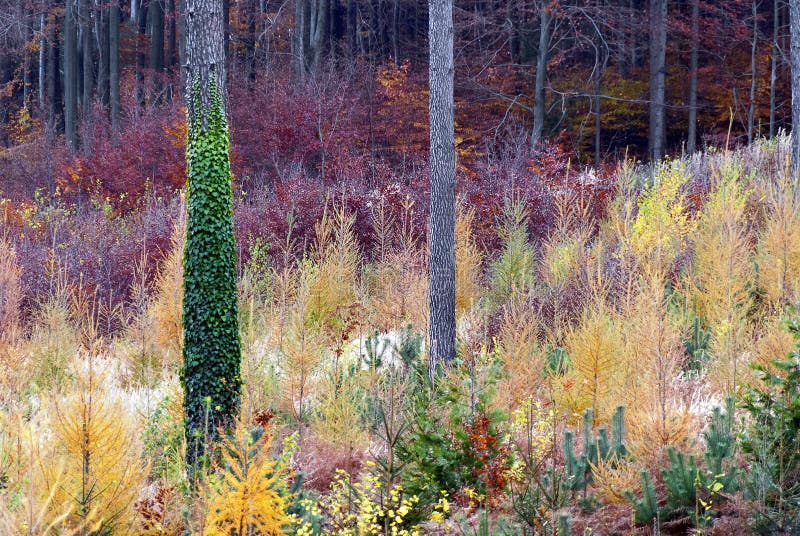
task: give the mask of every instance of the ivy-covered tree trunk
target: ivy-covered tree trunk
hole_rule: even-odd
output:
[[[183,366],[184,404],[188,447],[187,460],[191,465],[220,428],[227,428],[238,413],[240,394],[240,346],[237,317],[235,250],[232,221],[232,198],[230,184],[229,145],[224,100],[225,66],[224,62],[222,0],[186,0],[186,99],[188,128],[187,151],[187,230],[184,257],[184,280],[183,325],[184,335]]]

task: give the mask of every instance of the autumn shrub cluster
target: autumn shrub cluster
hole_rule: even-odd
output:
[[[0,253],[0,357],[5,373],[0,380],[0,525],[7,534],[559,534],[590,529],[594,533],[793,533],[800,506],[797,339],[800,292],[800,213],[790,176],[788,139],[782,138],[735,152],[713,151],[648,167],[624,162],[607,179],[562,165],[556,148],[527,157],[507,153],[461,179],[456,231],[458,358],[451,368],[429,377],[426,363],[427,295],[424,169],[364,183],[360,177],[333,182],[299,172],[259,188],[241,189],[236,197],[242,395],[240,420],[189,479],[183,466],[186,449],[180,378],[184,204],[180,196],[150,192],[124,210],[108,197],[42,190],[31,201],[4,200]]]

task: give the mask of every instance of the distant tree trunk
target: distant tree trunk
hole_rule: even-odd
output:
[[[791,49],[790,57],[791,67],[791,92],[792,96],[791,100],[792,110],[792,159],[794,179],[797,183],[800,172],[800,56],[800,0],[789,0],[790,15]]]
[[[320,63],[324,47],[327,40],[328,22],[328,15],[329,9],[327,0],[316,0],[315,4],[313,32],[311,36],[311,46],[313,50],[311,65],[312,70],[316,69]]]
[[[749,104],[747,114],[747,136],[748,144],[752,143],[754,131],[756,88],[756,83],[757,71],[756,58],[758,39],[758,7],[757,0],[753,0],[752,5],[752,14],[753,20],[751,48],[751,60],[750,64],[751,72],[751,83],[749,97]]]
[[[27,5],[23,5],[22,10],[23,18],[22,22],[23,26],[23,46],[24,46],[22,71],[23,79],[23,105],[28,108],[31,96],[30,93],[31,88],[32,62],[31,49],[28,45],[31,39],[31,14]]]
[[[665,124],[666,46],[667,0],[650,0],[650,135],[650,150],[652,161],[658,161],[664,156]]]
[[[71,150],[76,148],[76,114],[77,102],[76,27],[74,17],[74,0],[66,0],[65,8],[63,45],[64,95],[64,127],[66,144]]]
[[[96,29],[98,52],[98,72],[96,88],[98,100],[103,104],[107,106],[109,103],[109,56],[110,52],[109,43],[109,7],[106,5],[99,8],[96,13]]]
[[[686,150],[688,155],[692,155],[696,151],[697,129],[697,96],[698,74],[699,27],[699,0],[692,0],[691,31],[691,43],[689,75],[689,96],[688,101],[689,111],[687,145]]]
[[[177,22],[176,5],[175,0],[167,0],[167,12],[169,24],[168,29],[167,44],[168,42],[168,53],[165,62],[166,65],[171,68],[179,61],[177,29]]]
[[[769,135],[771,140],[775,134],[776,96],[777,66],[778,56],[780,53],[778,38],[780,30],[780,17],[779,0],[773,0],[773,36],[771,58],[771,65],[770,84]]]
[[[455,214],[455,153],[454,130],[454,77],[452,0],[429,0],[429,34],[430,58],[429,77],[430,157],[430,197],[429,254],[430,272],[429,345],[429,370],[432,375],[440,363],[446,365],[455,360],[455,255],[454,236]]]
[[[293,50],[293,60],[296,80],[300,81],[304,80],[306,69],[305,59],[306,53],[305,47],[306,39],[305,41],[306,29],[305,8],[309,0],[295,0],[294,27],[294,33],[292,42]]]
[[[186,82],[185,78],[186,52],[186,20],[185,16],[186,6],[186,0],[178,0],[177,30],[178,34],[178,54],[180,70],[181,87],[184,87]]]
[[[112,130],[115,135],[119,132],[120,122],[120,81],[119,58],[119,36],[120,14],[119,0],[111,0],[109,11],[109,37],[108,41],[109,45],[109,89],[110,111],[112,126]]]
[[[222,10],[223,32],[223,57],[227,63],[229,61],[230,47],[230,0],[222,0]]]
[[[151,71],[153,90],[157,102],[160,102],[161,81],[160,77],[163,72],[164,66],[164,12],[162,0],[151,0],[148,10],[150,33],[149,67]]]
[[[59,50],[58,27],[56,17],[51,11],[48,15],[49,22],[48,25],[52,33],[47,40],[47,51],[46,68],[48,109],[49,111],[48,121],[58,130],[60,130],[60,119],[62,116],[62,96],[59,72],[60,54]]]
[[[39,25],[39,39],[38,62],[38,70],[37,99],[40,110],[44,110],[45,102],[45,87],[46,83],[45,74],[45,56],[47,45],[45,34],[45,10],[43,5],[40,16]]]
[[[93,92],[93,71],[94,67],[92,49],[92,11],[91,0],[81,0],[81,5],[80,16],[82,47],[82,75],[83,73],[82,88],[83,92],[82,97],[83,121],[88,123],[91,111]]]
[[[137,32],[136,51],[137,62],[135,71],[136,87],[136,102],[139,107],[144,107],[145,101],[144,70],[148,64],[148,56],[142,44],[142,37],[146,36],[149,7],[144,2],[140,2],[137,9],[135,23]]]
[[[547,72],[547,63],[550,44],[550,26],[552,15],[548,2],[542,2],[540,9],[540,26],[539,43],[536,60],[536,69],[534,95],[533,128],[531,140],[532,149],[538,147],[541,141],[544,126],[545,114],[545,88]]]

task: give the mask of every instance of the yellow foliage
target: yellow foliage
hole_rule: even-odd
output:
[[[542,384],[546,350],[541,347],[537,339],[538,331],[538,317],[523,303],[516,301],[504,312],[499,333],[496,340],[495,354],[502,359],[506,375],[499,383],[495,402],[501,407],[510,411],[515,409],[520,402],[536,392]]]
[[[800,295],[800,206],[793,192],[793,185],[783,184],[775,194],[764,224],[760,232],[757,247],[756,262],[758,266],[758,283],[768,301],[775,307],[779,307],[786,303],[795,303]]]
[[[60,444],[54,462],[42,468],[50,488],[57,482],[53,505],[73,504],[73,508],[66,525],[76,527],[91,527],[95,530],[112,531],[116,534],[133,534],[133,511],[131,507],[147,474],[147,467],[141,460],[141,446],[138,439],[138,424],[129,418],[129,413],[106,387],[107,382],[104,372],[95,370],[92,359],[87,359],[78,375],[78,390],[53,406],[55,435]],[[63,475],[59,475],[57,469],[59,462],[64,466]]]
[[[362,473],[357,481],[352,482],[349,474],[339,468],[330,487],[330,492],[317,503],[308,500],[303,506],[309,511],[326,512],[331,524],[324,533],[331,536],[375,536],[382,535],[405,536],[420,536],[422,532],[416,527],[404,528],[405,521],[418,502],[418,496],[406,496],[400,485],[385,490],[378,476],[370,471]],[[310,536],[314,534],[309,523],[302,522],[295,533],[299,536]],[[443,504],[440,500],[439,507],[447,511],[446,500]],[[367,462],[368,470],[374,467],[374,462]]]
[[[417,331],[427,330],[427,300],[428,278],[426,268],[426,252],[419,250],[391,252],[381,262],[369,266],[365,273],[370,299],[369,307],[373,326],[384,331],[408,324],[412,324]]]
[[[480,297],[481,290],[480,285],[480,276],[482,261],[482,257],[472,235],[472,230],[475,214],[472,208],[466,209],[460,208],[457,214],[455,222],[455,286],[456,292],[455,303],[457,319],[474,307]]]
[[[286,534],[292,519],[287,513],[288,502],[283,481],[287,472],[277,461],[270,458],[268,436],[266,432],[255,442],[246,424],[240,421],[233,434],[225,439],[221,446],[222,456],[218,473],[207,483],[206,498],[207,510],[204,522],[203,536],[229,536],[233,534],[244,536],[274,536]]]
[[[601,459],[597,465],[591,465],[592,476],[594,484],[599,492],[605,499],[608,503],[623,504],[630,504],[623,494],[625,490],[637,489],[639,485],[640,479],[639,475],[640,469],[634,464],[613,458],[609,460]]]
[[[593,409],[596,421],[606,421],[616,406],[625,385],[624,369],[622,365],[623,341],[619,326],[606,310],[602,303],[596,303],[587,307],[578,326],[572,329],[566,336],[566,347],[574,368],[578,375],[578,390]],[[585,408],[572,408],[581,412]]]
[[[683,163],[678,160],[658,167],[654,179],[653,185],[642,194],[638,202],[638,214],[630,229],[630,246],[633,252],[641,261],[653,264],[658,267],[666,268],[685,246],[686,238],[692,230],[692,222],[686,212],[685,196],[681,193],[681,189],[689,178]]]
[[[666,280],[662,272],[657,270],[641,274],[633,304],[622,320],[625,326],[625,349],[624,356],[626,385],[624,400],[628,409],[629,421],[636,423],[647,423],[640,428],[633,427],[629,436],[633,442],[647,442],[665,446],[682,439],[687,430],[679,426],[676,430],[675,425],[680,423],[680,419],[675,419],[676,414],[683,411],[683,394],[675,389],[675,381],[679,374],[683,353],[680,319],[673,318],[669,313],[667,305]]]
[[[354,216],[347,213],[342,205],[334,206],[332,215],[326,208],[321,220],[315,225],[316,238],[313,249],[313,268],[307,274],[307,294],[304,319],[308,326],[319,325],[331,339],[335,346],[342,343],[352,322],[351,313],[358,297],[357,288],[360,274],[361,254],[353,232]]]
[[[733,392],[739,384],[741,374],[747,371],[746,354],[749,344],[748,314],[753,305],[750,289],[754,280],[753,268],[751,262],[751,237],[745,214],[747,195],[743,187],[738,164],[734,163],[725,166],[716,189],[712,193],[691,239],[695,252],[693,268],[689,283],[691,300],[696,307],[697,313],[711,329],[709,377],[715,389],[727,393]]]
[[[16,251],[5,237],[0,236],[0,346],[11,343],[20,335],[20,318],[22,299],[23,298],[21,280],[22,268],[16,261]]]

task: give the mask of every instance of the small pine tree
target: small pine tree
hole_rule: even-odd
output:
[[[214,436],[219,428],[229,428],[238,410],[241,384],[240,373],[241,356],[237,314],[235,242],[233,234],[228,132],[222,98],[213,79],[209,91],[209,107],[205,123],[202,119],[199,87],[195,86],[193,113],[188,119],[189,124],[186,155],[188,179],[186,240],[184,252],[184,295],[182,320],[184,335],[182,380],[185,392],[184,407],[186,416],[187,456],[191,464],[203,451],[206,440]]]

